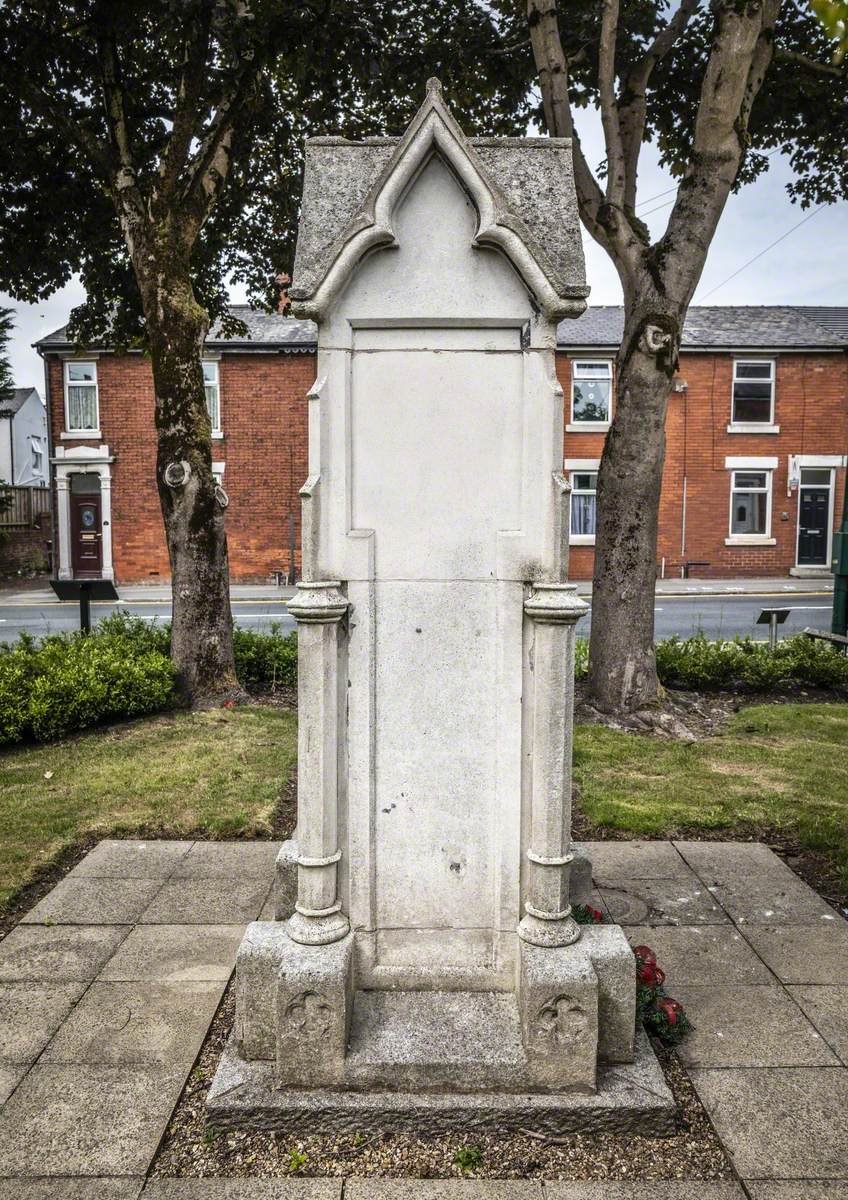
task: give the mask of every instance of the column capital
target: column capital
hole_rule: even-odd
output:
[[[332,624],[340,622],[348,610],[349,602],[340,590],[341,585],[339,581],[315,581],[311,582],[301,582],[296,585],[296,594],[287,604],[288,610],[299,624]]]
[[[532,594],[524,601],[524,612],[534,622],[542,624],[573,625],[589,610],[589,606],[578,596],[575,583],[534,583]]]

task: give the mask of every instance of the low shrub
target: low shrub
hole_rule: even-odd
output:
[[[799,635],[781,639],[773,652],[767,643],[747,638],[713,641],[700,634],[684,640],[674,637],[658,642],[656,646],[657,670],[661,683],[668,686],[693,690],[727,689],[749,691],[766,691],[775,688],[797,686],[815,687],[848,696],[848,657],[827,643]],[[579,638],[576,645],[575,672],[577,680],[585,678],[588,672],[588,640]]]

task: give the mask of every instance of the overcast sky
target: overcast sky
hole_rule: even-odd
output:
[[[768,174],[730,198],[716,234],[694,302],[714,304],[848,304],[848,203],[843,202],[824,209],[711,295],[705,295],[811,212],[790,203],[784,187],[792,175],[786,162],[775,156]],[[30,343],[66,323],[70,309],[83,298],[82,288],[73,282],[38,305],[20,305],[0,293],[0,305],[15,308],[18,321],[9,351],[16,385],[36,387],[43,393],[43,365]],[[665,228],[674,194],[658,195],[673,186],[673,181],[658,168],[652,146],[644,146],[639,181],[640,212],[657,238]],[[583,232],[588,279],[591,289],[590,304],[620,304],[621,292],[615,268],[602,250]],[[584,143],[590,163],[604,158],[598,124],[582,115]],[[234,289],[233,302],[245,301],[245,295]]]

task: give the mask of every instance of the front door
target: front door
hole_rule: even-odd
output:
[[[75,577],[97,577],[101,576],[102,562],[101,502],[99,493],[77,494],[71,492],[71,533],[73,569]]]
[[[830,508],[831,489],[830,484],[830,471],[826,469],[802,469],[799,500],[798,565],[828,566],[828,553],[829,531],[831,517]]]

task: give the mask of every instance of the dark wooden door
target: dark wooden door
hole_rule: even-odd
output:
[[[99,495],[91,494],[71,494],[71,527],[72,555],[74,575],[81,577],[99,577],[102,569],[102,544],[101,505]]]
[[[830,489],[826,488],[802,487],[800,493],[798,565],[827,565],[828,528],[830,503]]]

